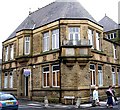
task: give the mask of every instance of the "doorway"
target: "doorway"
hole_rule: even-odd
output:
[[[24,90],[25,96],[28,96],[28,76],[25,76],[25,81],[24,85],[25,83],[24,87],[26,88],[24,88],[25,92]]]

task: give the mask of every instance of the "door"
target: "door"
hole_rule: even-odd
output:
[[[24,82],[25,86],[24,84],[25,89],[23,90],[25,90],[24,94],[25,92],[25,96],[28,96],[28,76],[25,76],[25,84]]]

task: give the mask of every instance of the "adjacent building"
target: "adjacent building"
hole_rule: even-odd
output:
[[[103,35],[104,31],[103,26],[96,21],[84,8],[80,3],[76,1],[72,2],[62,2],[58,0],[54,2],[29,14],[29,15],[6,40],[2,43],[3,47],[2,72],[2,90],[11,92],[21,98],[25,97],[29,99],[43,101],[44,97],[47,96],[50,102],[64,102],[64,97],[67,96],[81,97],[82,101],[88,101],[90,98],[90,94],[95,85],[99,85],[100,98],[106,97],[105,92],[109,85],[114,85],[116,89],[118,96],[120,87],[120,45],[112,41],[105,39]]]

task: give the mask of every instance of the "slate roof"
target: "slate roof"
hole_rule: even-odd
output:
[[[110,18],[109,17],[105,15],[105,17],[104,17],[99,21],[99,25],[100,23],[103,27],[104,28],[104,32],[108,32],[109,31],[118,29],[118,24]]]
[[[76,2],[60,2],[65,0],[58,0],[54,2],[42,8],[41,8],[34,12],[29,15],[17,28],[7,39],[7,40],[11,38],[15,37],[16,33],[17,32],[24,29],[34,29],[49,23],[59,19],[61,18],[65,18],[82,19],[88,19],[96,23],[97,23],[95,19],[88,13],[80,3],[75,0],[72,0]]]

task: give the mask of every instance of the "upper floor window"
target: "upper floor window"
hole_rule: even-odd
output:
[[[8,47],[9,46],[5,47],[5,61],[8,61]]]
[[[107,35],[108,40],[109,39],[113,39],[117,37],[116,34],[116,32],[112,33],[111,33]]]
[[[117,47],[114,43],[113,48],[113,49],[114,59],[118,58],[117,57]]]
[[[101,50],[100,37],[100,35],[97,31],[96,34],[96,48],[97,50]]]
[[[59,47],[59,29],[55,29],[57,30],[53,30],[52,33],[52,51],[54,49],[58,49]]]
[[[25,55],[31,54],[30,53],[30,36],[26,36],[25,38],[25,42],[24,47],[25,45],[24,50]]]
[[[94,47],[94,41],[93,30],[89,29],[88,30],[88,39],[90,43],[90,46],[91,44],[93,49]]]
[[[77,45],[77,44],[80,39],[80,28],[78,27],[69,27],[69,39],[71,44],[73,45]]]
[[[43,52],[48,51],[49,51],[49,32],[47,32],[43,34]]]
[[[11,61],[14,57],[14,45],[12,45],[14,44],[10,45],[10,59]]]

